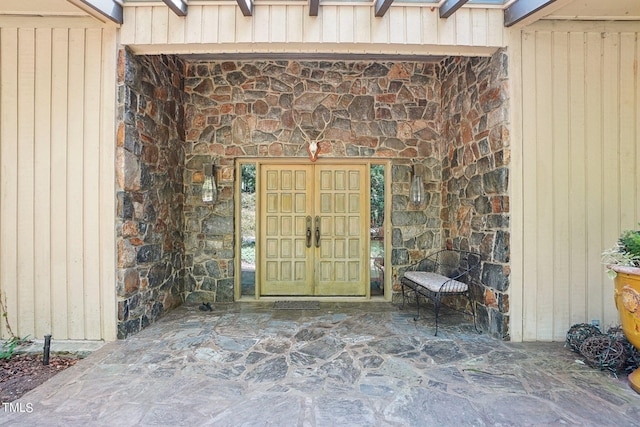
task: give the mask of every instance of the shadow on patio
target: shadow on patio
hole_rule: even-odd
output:
[[[33,404],[33,413],[3,414],[3,424],[83,425],[88,423],[106,425],[275,425],[279,426],[380,425],[424,426],[429,425],[640,425],[640,397],[629,388],[625,378],[616,378],[576,362],[577,355],[560,343],[507,343],[474,332],[473,323],[457,315],[443,315],[438,338],[433,336],[432,313],[425,311],[422,319],[414,323],[415,306],[402,310],[390,303],[321,303],[318,310],[273,310],[273,303],[216,304],[211,312],[200,311],[197,306],[183,306],[127,340],[110,343],[17,401]]]

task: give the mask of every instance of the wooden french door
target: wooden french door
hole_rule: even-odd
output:
[[[368,169],[366,165],[334,165],[325,164],[301,165],[265,164],[260,167],[260,222],[259,280],[260,294],[266,296],[366,296],[369,278],[368,263],[368,249],[369,229],[368,224],[369,206]]]

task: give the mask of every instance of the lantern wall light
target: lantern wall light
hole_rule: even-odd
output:
[[[413,165],[412,170],[412,176],[410,188],[410,198],[411,202],[415,205],[419,205],[423,202],[424,198],[424,190],[423,177],[421,171],[420,165]]]
[[[202,188],[202,200],[205,204],[209,205],[213,205],[216,203],[218,194],[217,189],[217,185],[214,172],[215,170],[213,164],[204,165],[204,180]]]

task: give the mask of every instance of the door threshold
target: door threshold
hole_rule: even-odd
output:
[[[285,300],[290,301],[309,301],[330,302],[334,302],[338,303],[343,302],[359,302],[357,303],[366,302],[387,302],[392,303],[391,299],[387,299],[382,296],[374,296],[369,298],[365,297],[321,297],[299,296],[262,296],[258,298],[251,296],[243,296],[235,302],[241,303],[248,302],[272,302]]]

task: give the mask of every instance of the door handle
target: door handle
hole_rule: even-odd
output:
[[[318,249],[320,246],[320,218],[321,217],[317,216],[315,218],[315,245]]]
[[[312,224],[312,220],[311,216],[307,216],[306,219],[306,248],[310,248],[312,244],[312,229],[311,231]]]

